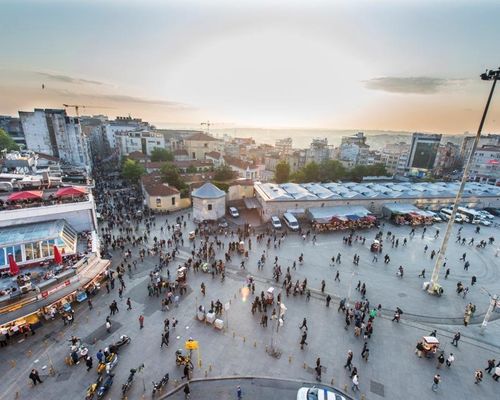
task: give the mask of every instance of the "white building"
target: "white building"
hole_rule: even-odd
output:
[[[375,161],[370,156],[370,146],[366,144],[366,137],[363,132],[359,132],[354,135],[342,137],[341,144],[339,148],[339,158],[343,165],[351,168],[357,165],[371,165]]]
[[[191,193],[193,209],[193,217],[196,221],[211,220],[216,220],[223,217],[225,215],[226,199],[226,193],[211,183],[207,182],[202,186]]]
[[[149,128],[149,124],[147,122],[143,122],[142,119],[134,118],[130,117],[118,117],[113,121],[107,121],[103,126],[103,133],[106,138],[110,148],[116,148],[116,141],[115,134],[118,132],[123,132]]]
[[[310,144],[310,148],[306,150],[306,163],[314,162],[318,164],[331,158],[332,152],[332,146],[328,144],[328,138],[314,138]]]
[[[116,131],[115,136],[116,146],[121,157],[126,156],[133,152],[139,151],[146,155],[150,156],[152,152],[155,148],[165,148],[165,140],[163,135],[144,129],[137,129],[139,130],[127,131]]]
[[[77,166],[84,167],[88,169],[91,167],[91,163],[87,138],[83,135],[79,120],[80,119],[67,116],[66,110],[48,109],[36,109],[32,112],[19,111],[20,118],[25,138],[27,149],[59,158],[65,162]]]
[[[470,179],[473,180],[494,184],[496,185],[500,183],[500,146],[490,146],[486,145],[476,150],[471,163],[470,172]]]

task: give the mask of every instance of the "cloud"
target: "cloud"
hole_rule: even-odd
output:
[[[436,93],[445,87],[454,84],[464,81],[460,79],[447,79],[432,77],[380,77],[364,81],[365,87],[371,90],[377,90],[391,93],[422,94],[431,94]]]
[[[105,85],[105,83],[99,81],[80,78],[78,78],[66,75],[60,74],[56,74],[44,72],[36,71],[35,73],[46,78],[50,80],[55,81],[74,84],[84,84],[101,85]]]

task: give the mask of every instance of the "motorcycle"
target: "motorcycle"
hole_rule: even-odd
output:
[[[108,347],[110,352],[113,353],[117,353],[119,348],[130,343],[131,342],[131,338],[129,336],[125,335],[121,335],[118,341],[109,345]]]
[[[155,396],[156,392],[160,392],[164,386],[166,386],[169,380],[169,375],[168,373],[164,375],[164,376],[160,381],[156,383],[153,380],[153,388],[152,395]]]
[[[113,383],[113,379],[114,375],[113,374],[109,374],[111,375],[108,375],[105,381],[101,384],[97,390],[97,399],[102,399],[108,390],[109,390]]]
[[[122,385],[122,399],[124,399],[126,398],[126,394],[132,385],[134,377],[137,371],[141,370],[144,368],[144,364],[141,364],[137,369],[133,368],[134,369],[130,369],[130,373],[129,375],[126,383]]]
[[[99,376],[96,382],[92,383],[88,388],[86,394],[85,400],[92,400],[102,382],[103,378],[102,376]]]
[[[118,361],[118,357],[116,353],[112,353],[106,357],[105,362],[100,362],[97,367],[97,371],[99,375],[105,372],[109,374],[111,370],[115,367]]]

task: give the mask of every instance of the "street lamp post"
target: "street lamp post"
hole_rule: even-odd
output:
[[[496,85],[497,80],[500,79],[500,67],[499,69],[486,71],[485,73],[481,74],[481,79],[487,81],[492,80],[493,82],[486,104],[470,154],[464,169],[463,175],[460,186],[455,199],[451,215],[447,225],[446,231],[439,251],[428,288],[428,292],[432,294],[436,293],[437,285],[439,278],[439,274],[446,252],[454,221],[463,193],[465,185],[468,179],[471,163],[479,141],[485,120]]]

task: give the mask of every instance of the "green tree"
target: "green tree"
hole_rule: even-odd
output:
[[[290,178],[290,166],[288,162],[284,160],[281,160],[276,166],[275,175],[275,179],[278,184],[288,182]]]
[[[163,181],[176,188],[180,190],[184,189],[186,186],[185,182],[183,181],[178,169],[174,164],[168,162],[162,166],[161,171]]]
[[[214,180],[219,181],[225,181],[233,179],[236,177],[236,173],[233,171],[229,165],[223,165],[215,169]]]
[[[195,166],[191,165],[189,165],[189,166],[186,170],[187,173],[192,173],[190,174],[198,172],[197,168]]]
[[[0,151],[5,150],[10,151],[15,150],[19,150],[18,146],[8,133],[4,130],[0,128]]]
[[[322,182],[336,181],[343,178],[347,175],[347,170],[340,161],[336,160],[327,160],[320,163],[319,168],[319,180]]]
[[[122,175],[123,177],[131,182],[137,182],[141,176],[145,173],[145,171],[144,167],[137,162],[133,160],[129,159],[127,159],[123,162],[122,167]]]
[[[151,153],[151,161],[155,162],[157,161],[161,161],[170,162],[174,160],[174,156],[173,153],[163,148],[154,148],[152,152]]]
[[[315,162],[313,161],[304,166],[303,170],[305,182],[315,182],[320,181],[320,169],[319,165]]]

